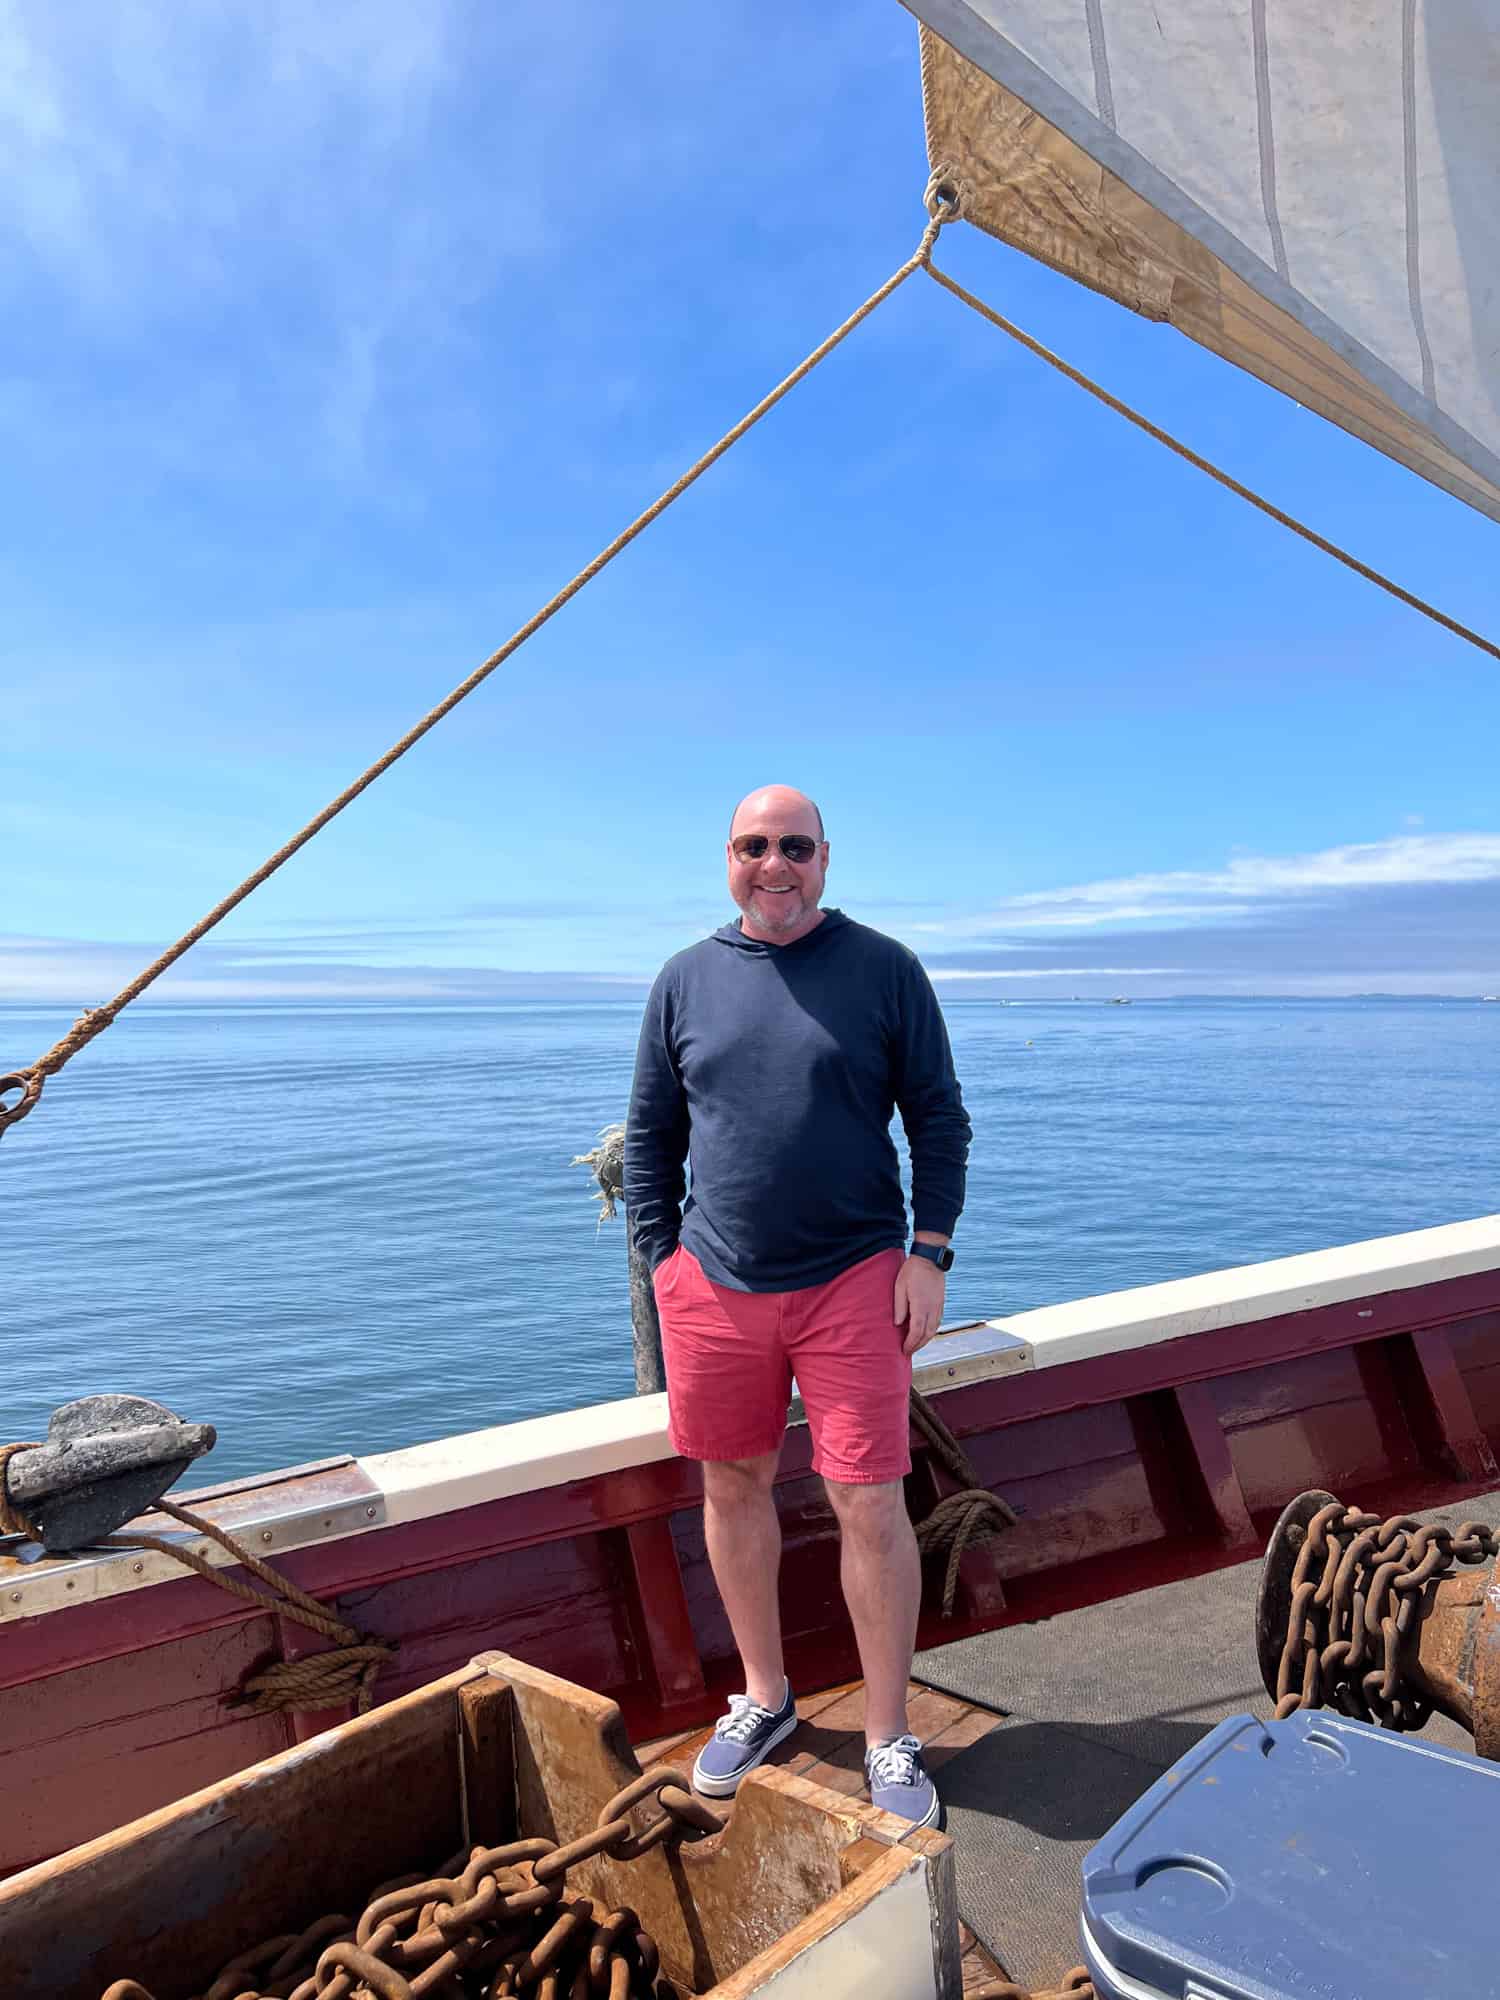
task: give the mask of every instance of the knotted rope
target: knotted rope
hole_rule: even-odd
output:
[[[949,1549],[942,1604],[943,1616],[951,1616],[956,1596],[960,1561],[965,1549],[1017,1525],[1017,1515],[1007,1502],[982,1485],[975,1467],[930,1403],[913,1387],[910,1393],[910,1420],[960,1490],[938,1501],[931,1512],[914,1527],[919,1549],[924,1555],[945,1547]]]
[[[270,1566],[222,1527],[195,1511],[163,1498],[153,1508],[217,1544],[266,1586],[262,1591],[225,1574],[196,1550],[148,1533],[115,1534],[103,1539],[98,1547],[148,1550],[171,1559],[242,1601],[277,1613],[333,1642],[333,1650],[298,1660],[277,1662],[247,1675],[233,1701],[259,1714],[288,1709],[312,1710],[352,1703],[361,1715],[372,1706],[373,1685],[381,1666],[397,1651],[394,1643],[371,1639]],[[21,1443],[0,1447],[0,1532],[36,1537],[28,1516],[6,1496],[5,1470],[12,1455],[35,1447]]]
[[[198,942],[522,646],[706,472],[927,261],[942,226],[957,213],[957,200],[946,192],[934,174],[923,197],[930,219],[915,252],[853,313],[487,659],[297,833],[106,1005],[86,1012],[54,1047],[33,1063],[0,1078],[0,1135],[29,1115],[39,1101],[45,1082],[189,949]],[[6,1105],[6,1094],[20,1091],[19,1099]]]

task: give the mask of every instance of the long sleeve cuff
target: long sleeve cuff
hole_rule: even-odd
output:
[[[925,1203],[913,1210],[913,1231],[924,1231],[943,1235],[951,1238],[955,1233],[960,1211],[953,1208],[935,1208]]]

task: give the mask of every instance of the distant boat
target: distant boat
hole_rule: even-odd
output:
[[[1110,1004],[1123,1006],[1131,1004],[1130,998],[1119,996],[1115,996],[1111,999]]]
[[[1491,994],[1482,996],[1482,1001],[1493,1003],[1500,1003],[1500,994]]]

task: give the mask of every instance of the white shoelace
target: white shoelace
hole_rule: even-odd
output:
[[[730,1695],[730,1715],[717,1723],[715,1734],[723,1740],[744,1744],[766,1722],[772,1720],[777,1712],[755,1704],[747,1694]]]
[[[883,1787],[897,1785],[913,1786],[918,1783],[918,1760],[922,1745],[914,1735],[908,1734],[871,1748],[866,1755],[870,1781]]]

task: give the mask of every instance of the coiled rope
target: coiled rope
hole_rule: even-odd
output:
[[[910,1421],[960,1490],[939,1500],[928,1515],[914,1526],[919,1550],[923,1555],[948,1548],[942,1605],[943,1616],[951,1616],[955,1604],[961,1556],[970,1544],[982,1542],[1018,1524],[1016,1513],[1006,1501],[982,1485],[977,1470],[930,1402],[913,1387],[910,1392]]]

